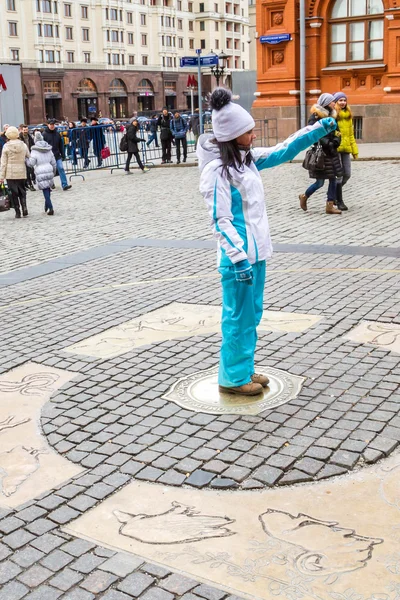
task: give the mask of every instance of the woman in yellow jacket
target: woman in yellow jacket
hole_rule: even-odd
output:
[[[351,177],[351,154],[354,160],[358,158],[358,148],[355,140],[352,113],[347,103],[347,96],[342,92],[337,92],[334,96],[336,107],[338,128],[341,135],[341,144],[338,150],[341,159],[343,170],[343,177],[337,179],[336,196],[336,202],[337,208],[343,211],[349,210],[343,201],[342,188]]]

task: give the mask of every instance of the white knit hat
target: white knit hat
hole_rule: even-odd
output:
[[[210,100],[210,106],[212,110],[212,118],[213,132],[215,137],[218,142],[226,142],[231,141],[251,130],[255,127],[255,123],[251,115],[241,106],[232,102],[232,94],[229,89],[221,88],[216,88],[211,95]]]
[[[19,132],[17,128],[13,126],[9,126],[5,134],[8,139],[11,140],[15,140],[19,138]]]

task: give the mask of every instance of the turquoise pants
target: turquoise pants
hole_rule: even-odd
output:
[[[260,261],[252,265],[254,278],[251,286],[244,283],[238,283],[235,278],[234,267],[220,267],[222,290],[222,340],[218,383],[226,387],[240,386],[249,383],[254,372],[254,357],[257,339],[257,333],[256,329],[262,317],[263,309],[263,296],[266,272],[266,261]]]

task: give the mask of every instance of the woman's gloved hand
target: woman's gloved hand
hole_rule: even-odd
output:
[[[321,119],[320,124],[321,122],[325,130],[329,133],[336,130],[337,128],[337,123],[335,119],[331,117],[328,117]]]
[[[253,275],[252,267],[248,260],[247,259],[234,263],[235,275],[236,281],[240,283],[244,283],[248,285],[252,285]]]

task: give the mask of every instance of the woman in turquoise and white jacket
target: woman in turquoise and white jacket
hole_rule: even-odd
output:
[[[267,376],[255,374],[254,359],[257,336],[256,329],[262,317],[266,261],[273,253],[264,198],[264,190],[259,171],[293,159],[296,155],[336,128],[336,121],[331,118],[322,119],[314,125],[303,128],[275,147],[267,148],[250,148],[254,140],[254,120],[246,110],[231,101],[231,92],[223,88],[217,88],[211,95],[213,134],[200,135],[197,151],[201,173],[200,190],[206,201],[215,236],[218,241],[219,267],[222,285],[222,341],[218,382],[220,391],[237,394],[254,395],[260,394],[269,382]]]

